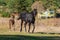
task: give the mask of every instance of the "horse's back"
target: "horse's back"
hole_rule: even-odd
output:
[[[32,15],[30,14],[26,14],[26,20],[29,22],[33,21],[32,20]]]
[[[23,21],[26,17],[26,12],[21,12],[20,17]]]

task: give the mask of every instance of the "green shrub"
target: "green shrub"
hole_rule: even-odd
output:
[[[2,15],[2,17],[10,17],[10,14],[7,12],[3,12]]]

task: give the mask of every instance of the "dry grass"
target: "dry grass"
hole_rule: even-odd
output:
[[[45,32],[50,33],[48,32],[60,33],[59,29],[60,31],[60,18],[55,19],[57,18],[52,18],[50,19],[44,19],[36,20],[36,26],[35,24],[36,27],[35,32]],[[0,32],[8,32],[9,30],[9,18],[0,18]],[[15,27],[17,32],[19,32],[20,26],[20,21],[14,20],[16,21],[15,26],[17,27]],[[24,29],[24,27],[22,28]],[[28,29],[28,26],[27,27]],[[31,28],[32,30],[32,27]],[[25,30],[23,30],[23,31],[24,31]]]

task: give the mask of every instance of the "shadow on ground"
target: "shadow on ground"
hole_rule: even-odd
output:
[[[0,35],[0,40],[60,40],[60,37],[55,36],[53,37],[42,36],[40,37],[29,36],[17,35]]]
[[[60,34],[60,33],[48,32],[49,33],[45,32],[35,32],[36,35],[37,33],[44,34]]]

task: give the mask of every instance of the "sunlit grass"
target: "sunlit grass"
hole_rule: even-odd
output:
[[[20,32],[1,32],[0,35],[19,35],[30,36],[39,36],[37,37],[44,36],[60,36],[60,34],[46,34],[42,33],[44,34],[38,33],[32,33]]]

